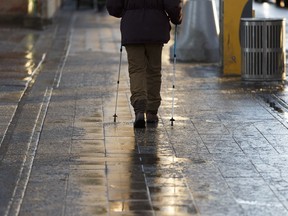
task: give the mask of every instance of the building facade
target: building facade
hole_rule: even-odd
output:
[[[41,28],[52,21],[55,14],[64,2],[64,0],[0,0],[0,25],[14,25],[28,27],[37,28]]]

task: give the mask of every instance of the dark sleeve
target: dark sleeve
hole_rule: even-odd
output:
[[[124,9],[124,0],[106,0],[106,6],[107,10],[110,15],[118,18],[122,17],[122,16]]]
[[[164,0],[164,8],[168,15],[172,23],[176,25],[179,24],[181,24],[182,20],[182,0]]]

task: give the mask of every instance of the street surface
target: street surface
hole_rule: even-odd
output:
[[[147,125],[146,129],[133,129],[134,114],[129,103],[129,80],[127,72],[128,67],[124,48],[119,87],[119,98],[117,110],[117,122],[113,122],[121,39],[119,30],[120,20],[85,6],[75,11],[75,1],[67,0],[63,8],[55,18],[54,23],[42,31],[24,29],[0,28],[0,215],[7,216],[115,216],[192,216],[288,216],[288,99],[287,82],[277,83],[243,83],[240,77],[223,77],[217,64],[176,63],[175,120],[173,128],[170,123],[171,114],[173,65],[169,58],[169,50],[174,40],[164,47],[163,66],[162,106],[159,112],[160,122],[156,125]]]
[[[255,11],[255,17],[258,18],[276,18],[285,19],[286,21],[286,51],[288,48],[288,8],[280,8],[276,6],[277,5],[271,2],[268,3],[268,2],[263,3],[253,2],[253,8]]]
[[[288,19],[288,9],[286,8],[280,8],[276,6],[277,5],[271,2],[267,2],[263,3],[253,2],[253,9],[254,9],[256,13],[256,17],[265,18],[284,18]]]

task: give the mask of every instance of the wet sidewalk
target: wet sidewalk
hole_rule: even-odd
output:
[[[119,20],[93,10],[83,9],[75,12],[69,5],[63,8],[62,23],[59,27],[45,30],[52,33],[47,39],[39,39],[39,43],[46,48],[36,52],[39,57],[34,61],[39,63],[44,49],[47,56],[33,82],[28,85],[25,95],[15,105],[17,109],[9,127],[3,135],[0,151],[1,158],[0,171],[0,215],[68,215],[139,215],[143,216],[226,215],[280,216],[288,215],[288,176],[287,172],[288,150],[288,126],[287,107],[288,95],[286,86],[255,86],[243,84],[239,77],[222,77],[217,65],[206,64],[177,64],[176,79],[174,127],[170,125],[171,112],[173,67],[168,58],[170,44],[165,47],[163,58],[163,69],[162,104],[159,112],[160,118],[158,125],[148,125],[146,129],[133,129],[134,114],[129,102],[129,83],[125,50],[121,69],[117,123],[113,122],[120,51]],[[6,107],[8,103],[1,102],[2,107]],[[1,113],[1,119],[6,118]]]

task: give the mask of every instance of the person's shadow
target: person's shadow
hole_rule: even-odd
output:
[[[162,125],[148,124],[146,129],[134,130],[135,138],[135,161],[131,164],[139,164],[141,168],[141,178],[143,182],[142,186],[138,188],[132,184],[131,187],[132,191],[136,191],[141,190],[146,193],[147,197],[146,201],[143,205],[148,212],[152,211],[160,213],[164,215],[193,215],[197,214],[197,210],[193,203],[190,193],[186,185],[182,172],[178,163],[181,163],[182,159],[175,156],[173,148],[168,138],[166,128]],[[131,176],[135,178],[136,182],[140,175],[140,171]],[[143,187],[145,182],[145,188]]]

